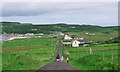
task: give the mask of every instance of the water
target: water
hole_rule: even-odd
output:
[[[4,35],[0,35],[0,40],[3,40],[10,39],[10,38]]]

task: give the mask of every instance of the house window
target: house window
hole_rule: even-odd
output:
[[[76,42],[75,43],[76,45]]]

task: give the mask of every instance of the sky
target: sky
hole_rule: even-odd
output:
[[[118,2],[2,2],[2,11],[1,9],[2,15],[2,20],[0,20],[1,21],[19,22],[24,23],[41,24],[50,24],[63,23],[72,24],[76,24],[83,25],[81,24],[90,25],[108,26],[117,26],[118,24]]]

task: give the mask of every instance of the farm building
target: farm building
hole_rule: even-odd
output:
[[[72,46],[73,47],[79,47],[79,43],[80,44],[88,43],[88,40],[84,40],[86,39],[82,40],[77,40],[67,41],[63,41],[63,46],[68,45]]]
[[[70,43],[72,43],[72,47],[79,47],[80,42],[78,40],[74,40]]]
[[[24,35],[30,36],[31,35],[35,35],[32,33],[28,33]]]
[[[60,34],[61,36],[65,36],[64,35],[61,31]]]
[[[65,35],[64,39],[67,40],[73,39],[67,35]]]
[[[70,45],[71,43],[71,41],[63,41],[63,44]]]
[[[79,39],[78,41],[81,43],[79,44],[88,43],[88,40],[84,39],[83,40]]]
[[[39,33],[39,35],[45,35],[43,33]]]
[[[83,44],[83,47],[89,46],[89,44]]]

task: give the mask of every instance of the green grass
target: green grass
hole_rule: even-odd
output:
[[[2,45],[3,50],[5,49],[8,51],[3,51],[2,54],[2,64],[3,70],[37,70],[48,63],[52,62],[55,58],[55,55],[58,47],[58,43],[56,46],[57,38],[48,38],[42,37],[44,38],[38,38],[22,39],[17,39],[10,41],[8,41],[4,42],[3,47]],[[36,60],[39,59],[37,60],[42,59],[48,58],[50,57],[52,52],[53,52],[53,51],[55,47],[54,55],[50,60],[44,61],[40,61],[40,62]],[[51,46],[51,42],[50,39],[54,39],[55,41],[52,42],[53,46]],[[11,54],[10,56],[10,60],[9,57],[9,50]]]
[[[52,42],[47,40],[51,38],[46,38],[48,39],[44,38],[31,38],[29,39],[17,39],[9,41],[7,41],[3,42],[2,48],[9,48],[22,47],[34,46],[38,46],[36,45],[43,47],[48,47],[52,44],[49,44]],[[57,38],[52,38],[55,39]],[[54,40],[53,43],[55,42]],[[42,40],[41,41],[41,39],[42,39]],[[47,42],[46,43],[46,41],[47,41]],[[45,45],[44,46],[44,44],[45,44]]]
[[[90,40],[91,42],[100,41],[105,41],[111,39],[109,38],[114,38],[118,36],[118,32],[117,31],[113,33],[107,34],[99,32],[90,32],[84,31],[86,32],[68,32],[65,34],[73,34],[77,36],[75,36],[76,38],[81,37],[89,40],[89,36],[84,33],[95,33],[97,35],[94,35],[90,36]]]
[[[110,43],[108,47],[108,44],[91,45],[90,46],[90,47],[75,47],[77,48],[72,47],[74,48],[67,46],[62,49],[62,52],[63,50],[62,55],[64,56],[64,60],[67,56],[68,55],[64,55],[64,50],[68,51],[70,54],[69,59],[71,60],[68,62],[77,68],[81,70],[118,70],[118,55],[120,56],[118,51],[120,51],[118,48],[118,45],[120,44],[116,43],[111,43],[111,45]],[[89,51],[90,50],[91,47],[93,54],[91,56]],[[105,61],[103,61],[103,52],[104,54]],[[112,53],[113,55],[113,63],[112,60]],[[116,49],[113,49],[114,48]]]
[[[64,48],[68,51],[76,51],[74,52],[81,51],[89,51],[90,49],[90,48],[94,51],[101,50],[105,50],[118,49],[118,47],[119,43],[113,43],[111,44],[103,44],[95,45],[91,45],[88,47],[82,47],[84,46],[76,47],[70,47],[69,45],[65,47]]]
[[[93,51],[93,55],[94,54],[98,55],[96,54],[103,55],[103,53],[106,55],[112,55],[113,52],[114,55],[118,55],[118,50],[105,50],[101,51]],[[69,52],[70,54],[70,56],[81,56],[90,54],[89,50],[88,52]]]

